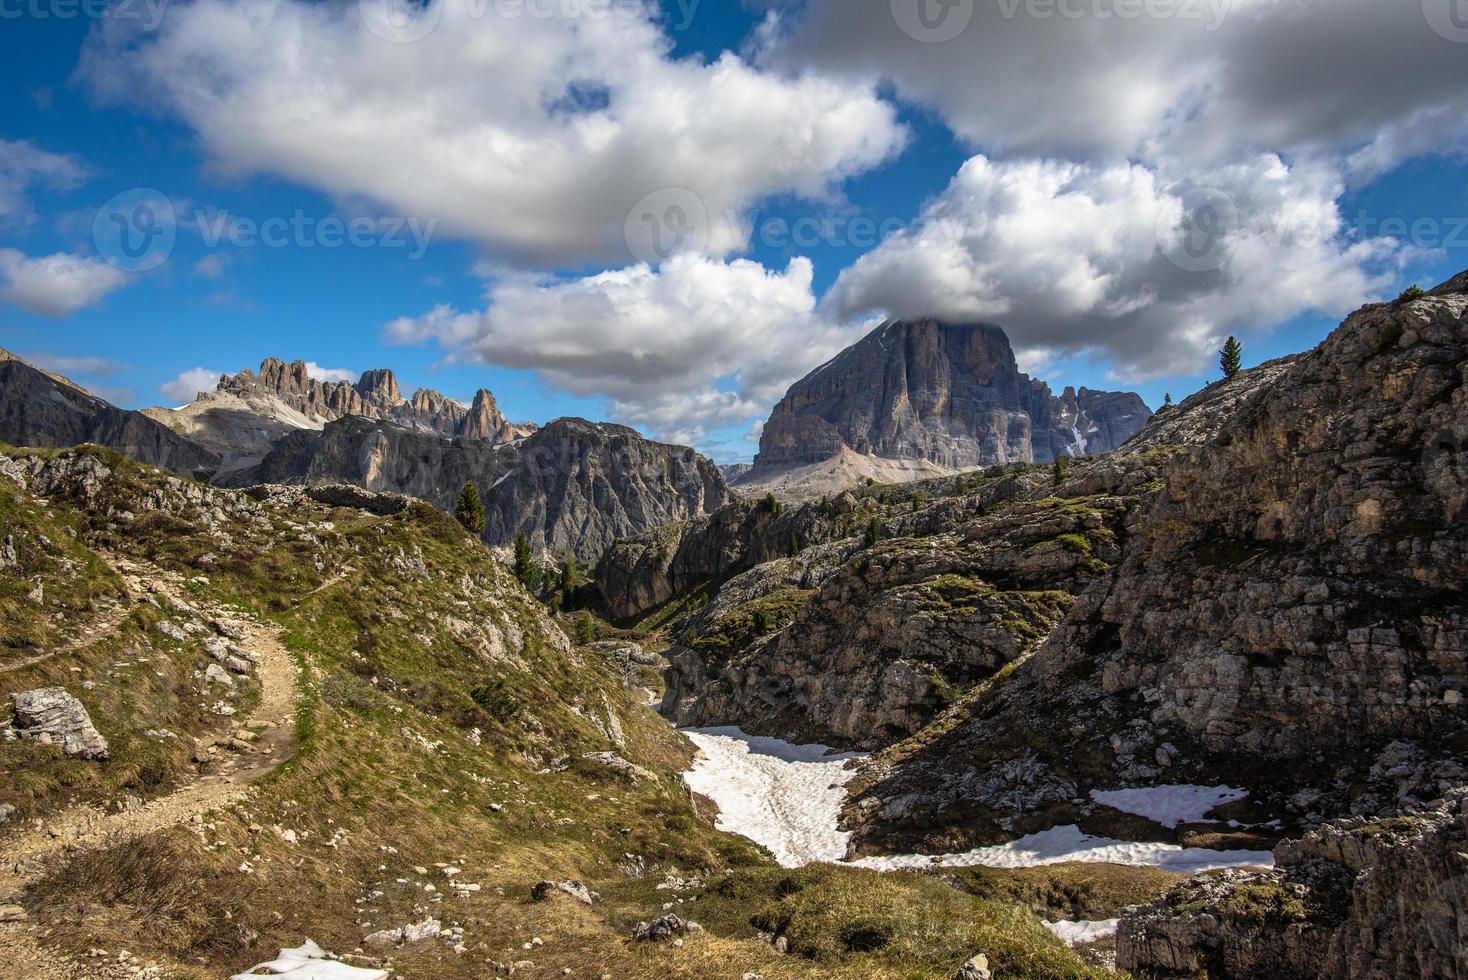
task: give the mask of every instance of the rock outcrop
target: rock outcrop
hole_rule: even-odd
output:
[[[66,755],[88,760],[106,760],[109,754],[107,740],[96,730],[84,705],[63,688],[55,687],[12,693],[14,715],[10,730],[14,736],[47,744],[59,744]]]
[[[902,511],[853,536],[757,566],[724,584],[711,604],[685,621],[676,645],[666,652],[664,715],[684,726],[738,725],[749,732],[846,747],[877,749],[918,732],[962,693],[1019,658],[1052,629],[1069,607],[1071,598],[1117,557],[1116,534],[1126,508],[1121,501],[1055,502],[1050,472],[1035,467],[1019,474],[998,473],[972,487],[946,480],[945,495],[930,502],[918,489],[902,501]],[[1028,497],[989,517],[984,511],[1017,492]]]
[[[563,417],[504,452],[514,460],[502,480],[481,489],[486,515],[485,540],[493,544],[511,544],[518,530],[524,529],[535,546],[554,552],[569,552],[593,562],[618,540],[637,536],[653,528],[685,521],[719,510],[728,500],[728,489],[716,465],[690,448],[652,442],[628,427]]]
[[[1468,797],[1459,789],[1438,805],[1380,820],[1355,818],[1334,822],[1297,840],[1286,841],[1275,849],[1277,868],[1267,871],[1223,871],[1193,878],[1150,905],[1130,911],[1119,923],[1116,964],[1136,977],[1327,977],[1357,980],[1386,977],[1459,977],[1468,963]]]
[[[1068,389],[1057,399],[1046,384],[1020,372],[1004,330],[989,324],[949,324],[933,320],[890,321],[791,387],[764,427],[754,471],[744,482],[759,483],[780,469],[820,463],[847,451],[888,460],[919,460],[949,471],[1020,461],[1048,462],[1060,455],[1077,456],[1114,449],[1139,430],[1151,414],[1137,395]]]
[[[1065,620],[1005,687],[976,703],[940,739],[894,748],[855,783],[855,803],[848,811],[861,849],[991,842],[1033,819],[1027,803],[975,793],[1019,759],[1031,759],[1081,790],[1226,775],[1287,822],[1310,826],[1340,814],[1374,815],[1440,793],[1440,770],[1468,730],[1468,607],[1464,601],[1468,561],[1468,456],[1468,278],[1467,274],[1417,300],[1364,307],[1313,351],[1224,381],[1160,415],[1121,453],[1103,460],[1066,493],[1102,491],[1104,481],[1124,472],[1156,473],[1119,534],[1121,561],[1081,595]],[[1065,718],[1062,731],[1036,730],[1035,717]]]

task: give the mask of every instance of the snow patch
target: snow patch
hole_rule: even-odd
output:
[[[684,731],[703,754],[683,777],[690,789],[712,799],[719,807],[716,829],[739,834],[768,848],[781,866],[792,868],[815,862],[839,862],[845,855],[850,834],[836,829],[840,810],[845,797],[844,786],[855,774],[845,766],[848,761],[864,757],[861,753],[838,753],[823,745],[797,745],[774,738],[751,736],[734,727]]]
[[[797,745],[775,738],[748,735],[736,727],[683,730],[702,753],[684,779],[690,789],[713,800],[719,808],[716,828],[742,835],[768,848],[783,867],[797,867],[816,862],[843,863],[851,834],[837,829],[846,785],[856,774],[846,763],[865,757],[862,753],[840,753],[822,745]],[[1188,874],[1217,868],[1274,866],[1271,851],[1190,849],[1171,844],[1134,842],[1085,835],[1076,825],[1062,825],[1003,844],[950,855],[900,855],[867,857],[844,863],[884,871],[980,866],[1018,868],[1069,862],[1109,863],[1155,867]],[[1155,787],[1170,792],[1139,797],[1153,806],[1147,813],[1193,815],[1180,802],[1185,796],[1204,813],[1228,799],[1240,799],[1244,791],[1215,786],[1207,795],[1175,793],[1180,787]],[[1168,801],[1169,810],[1163,813],[1161,800]],[[1126,796],[1127,805],[1143,805]]]
[[[1187,785],[1161,785],[1152,787],[1111,790],[1091,790],[1090,795],[1097,803],[1128,813],[1143,816],[1173,830],[1182,823],[1205,822],[1206,814],[1221,805],[1246,798],[1249,791],[1225,786],[1206,787]]]
[[[878,870],[918,870],[931,868],[983,866],[1003,868],[1033,867],[1065,862],[1110,863],[1134,866],[1150,866],[1188,874],[1219,868],[1238,867],[1273,867],[1273,853],[1268,851],[1233,850],[1223,851],[1166,844],[1130,842],[1086,835],[1076,825],[1062,825],[1003,844],[950,855],[900,855],[863,858],[850,863]]]
[[[1096,941],[1114,936],[1118,927],[1119,919],[1107,919],[1109,920],[1044,922],[1044,926],[1070,946],[1075,946]]]

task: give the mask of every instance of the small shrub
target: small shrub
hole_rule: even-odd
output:
[[[1397,304],[1403,304],[1424,298],[1427,294],[1425,290],[1414,284],[1402,292],[1396,300]]]
[[[522,709],[519,703],[500,677],[470,689],[470,698],[491,716],[502,721],[514,717]]]
[[[864,532],[863,541],[865,547],[871,547],[886,537],[886,535],[880,521],[876,517],[869,519]]]
[[[596,634],[594,620],[589,612],[583,610],[577,619],[575,633],[576,642],[580,645],[586,645],[593,642]]]

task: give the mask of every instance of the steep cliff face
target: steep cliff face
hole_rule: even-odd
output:
[[[899,839],[923,848],[998,836],[1029,819],[1029,800],[977,792],[1024,758],[1046,768],[1056,781],[1081,788],[1171,782],[1223,774],[1275,806],[1278,817],[1308,825],[1341,813],[1373,814],[1441,792],[1445,764],[1468,731],[1468,608],[1463,599],[1468,566],[1468,467],[1468,274],[1415,301],[1365,307],[1313,351],[1242,374],[1166,411],[1104,469],[1120,471],[1161,461],[1155,490],[1133,509],[1121,533],[1122,561],[1078,599],[1070,614],[1007,686],[966,709],[939,740],[896,747],[867,771],[849,814],[862,847],[884,847]],[[1034,717],[1058,715],[1070,725],[1063,738],[1032,727]]]
[[[227,410],[241,401],[262,417],[296,427],[319,427],[326,422],[354,416],[392,421],[403,427],[450,436],[501,442],[528,435],[535,426],[510,424],[503,418],[491,393],[480,388],[470,408],[431,389],[418,389],[410,399],[406,399],[392,370],[376,369],[364,372],[357,381],[321,381],[311,377],[306,364],[299,360],[288,363],[275,358],[266,358],[258,373],[249,370],[221,378],[216,392],[202,394],[190,416],[216,405]]]
[[[486,540],[498,544],[511,543],[518,529],[525,529],[535,545],[557,552],[566,550],[586,560],[595,560],[618,539],[633,537],[655,527],[685,521],[717,510],[727,502],[728,490],[717,466],[690,448],[656,443],[623,426],[591,423],[580,419],[559,419],[509,450],[516,460],[503,479],[481,489],[486,511]]]
[[[1069,390],[1057,399],[1046,384],[1020,373],[1004,330],[988,324],[961,325],[924,320],[888,322],[793,386],[775,409],[763,430],[754,476],[774,468],[820,463],[846,450],[887,459],[922,460],[950,471],[1017,461],[1049,462],[1061,454],[1075,456],[1114,449],[1137,431],[1151,414],[1137,395]]]
[[[616,539],[636,536],[662,524],[683,521],[723,506],[728,492],[716,466],[689,448],[652,443],[630,429],[572,419],[557,420],[521,442],[498,445],[482,440],[446,438],[381,420],[352,416],[327,424],[321,431],[301,430],[288,435],[256,466],[229,474],[228,485],[348,483],[381,492],[396,492],[425,499],[442,509],[451,509],[466,480],[478,486],[486,511],[485,541],[496,546],[509,545],[522,529],[537,549],[571,552],[584,561],[595,561]]]
[[[881,520],[884,503],[871,511],[887,540],[868,544],[860,534],[803,550],[796,556],[764,563],[722,585],[713,604],[690,619],[667,654],[665,715],[681,725],[737,725],[750,732],[853,748],[878,749],[918,732],[963,693],[1026,653],[1067,612],[1073,597],[1116,556],[1114,528],[1126,512],[1120,501],[1081,506],[1059,505],[1051,499],[1050,474],[1036,470],[1011,476],[998,475],[967,492],[933,501],[903,500],[905,513]],[[1030,497],[989,518],[984,511],[1015,493]]]
[[[142,462],[185,476],[207,475],[220,464],[218,456],[180,436],[142,413],[118,409],[62,378],[40,370],[0,350],[0,441],[18,446],[70,446],[88,442],[106,446]]]

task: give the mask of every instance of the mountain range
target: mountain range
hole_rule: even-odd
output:
[[[567,418],[542,426],[505,420],[491,391],[479,389],[468,406],[428,388],[406,397],[391,369],[368,370],[355,381],[313,379],[305,362],[266,358],[258,369],[225,376],[187,405],[132,412],[109,405],[69,381],[5,354],[6,386],[0,397],[0,439],[18,445],[65,446],[92,441],[118,450],[137,460],[222,486],[340,483],[413,496],[450,510],[465,482],[475,482],[486,506],[485,542],[507,547],[522,530],[537,549],[594,561],[618,539],[715,512],[728,500],[730,478],[750,492],[826,493],[874,476],[900,481],[1010,461],[1042,460],[1114,449],[1139,429],[1150,413],[1137,395],[1069,389],[1056,398],[1046,384],[1019,373],[1007,337],[996,325],[948,325],[929,320],[886,324],[791,388],[766,425],[756,466],[721,469],[690,449],[651,442],[627,427]]]

